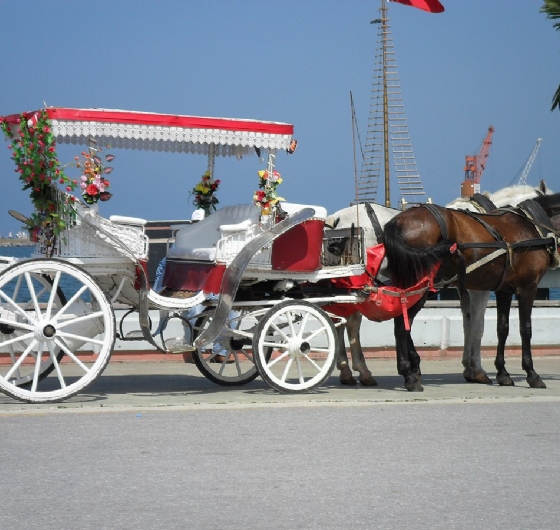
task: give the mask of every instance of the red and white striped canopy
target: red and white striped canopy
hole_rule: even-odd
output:
[[[152,151],[162,151],[204,154],[210,153],[214,156],[246,156],[254,153],[255,148],[273,150],[287,149],[290,145],[294,128],[291,124],[243,119],[201,117],[106,109],[76,109],[56,107],[49,107],[45,109],[52,124],[53,133],[58,143],[89,145],[92,139],[99,143],[113,147]],[[6,116],[7,121],[16,124],[20,115]],[[31,119],[39,111],[23,113]]]

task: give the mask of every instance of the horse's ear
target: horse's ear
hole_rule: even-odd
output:
[[[325,223],[325,227],[326,226],[332,229],[335,229],[340,222],[340,217],[337,217],[337,218],[333,220],[332,224],[328,225],[330,224]]]
[[[547,193],[547,186],[544,180],[541,180],[539,186],[540,191],[544,194],[546,195]]]

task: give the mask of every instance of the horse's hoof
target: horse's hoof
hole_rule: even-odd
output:
[[[533,376],[529,376],[527,377],[527,381],[530,387],[533,388],[538,388],[545,389],[546,385],[542,380],[539,375],[535,375]]]
[[[514,386],[514,383],[509,374],[504,374],[506,375],[498,375],[496,379],[497,379],[498,384],[501,386]]]
[[[405,383],[405,388],[410,392],[423,392],[423,388],[419,381],[413,381],[415,382]]]
[[[492,380],[488,376],[485,371],[481,369],[476,369],[468,368],[463,371],[463,376],[466,381],[470,383],[476,383],[480,384],[493,385]]]
[[[341,385],[352,386],[356,386],[357,384],[356,380],[351,376],[347,377],[343,377],[342,374],[341,375],[339,378]]]
[[[362,386],[378,386],[377,382],[371,374],[363,376],[359,376],[359,381]]]
[[[352,386],[356,386],[357,383],[353,376],[352,371],[349,367],[347,363],[345,363],[339,368],[340,370],[339,381],[341,385]]]

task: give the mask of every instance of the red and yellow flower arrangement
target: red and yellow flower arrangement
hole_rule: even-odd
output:
[[[286,200],[278,196],[276,189],[283,181],[279,173],[274,169],[271,174],[266,170],[261,170],[258,172],[259,178],[259,190],[255,191],[253,198],[253,203],[257,206],[261,207],[263,213],[267,213],[280,201]]]
[[[214,180],[211,175],[210,171],[206,171],[203,175],[200,182],[195,186],[191,192],[192,195],[194,195],[193,204],[197,209],[202,209],[205,211],[205,215],[209,215],[216,210],[216,206],[219,202],[217,198],[214,194],[218,189],[221,182],[220,180]]]

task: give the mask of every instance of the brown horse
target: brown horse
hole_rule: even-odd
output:
[[[404,288],[414,284],[435,266],[440,265],[435,283],[456,285],[459,291],[464,318],[468,319],[469,297],[466,289],[496,292],[498,345],[495,363],[498,384],[509,386],[514,384],[505,368],[504,350],[509,330],[509,315],[514,293],[518,300],[522,354],[522,367],[526,371],[528,384],[533,388],[547,387],[534,369],[531,352],[531,314],[539,283],[548,268],[558,266],[557,240],[560,229],[560,193],[525,201],[516,208],[504,208],[490,214],[478,214],[431,205],[418,206],[402,212],[387,223],[384,230],[384,242],[393,285]],[[395,332],[398,370],[405,380],[405,387],[410,391],[421,391],[419,357],[411,347],[410,330],[402,317],[395,320]],[[426,300],[422,300],[408,312],[410,323]]]

